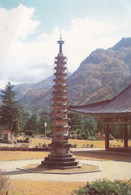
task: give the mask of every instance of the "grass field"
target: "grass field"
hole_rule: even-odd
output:
[[[27,152],[21,151],[0,151],[0,160],[12,160],[29,159],[41,159],[47,157],[49,152],[40,152],[38,151],[36,152],[32,151],[34,152],[29,151],[31,152],[25,151]],[[103,139],[103,141],[99,141],[81,140],[70,139],[69,142],[70,143],[78,148],[84,148],[93,146],[91,147],[95,148],[103,148],[105,147],[105,143]],[[79,159],[105,159],[105,155],[102,154],[104,153],[98,154],[88,153],[88,155],[87,156],[87,152],[76,152],[75,155],[77,157],[79,157]],[[45,140],[36,138],[31,138],[30,141],[29,146],[42,146]],[[112,140],[114,141],[110,141],[110,145],[112,143],[113,146],[117,147],[118,145],[122,147],[123,143],[119,140]],[[51,140],[47,140],[47,144],[51,143]],[[131,146],[131,140],[129,141],[128,141]],[[118,158],[114,156],[113,158]],[[107,156],[106,158],[108,159]]]
[[[24,182],[21,182],[21,180],[9,180],[10,185],[9,190],[9,191],[8,195],[70,195],[72,191],[79,188],[79,186],[83,186],[86,184],[83,182],[57,182],[51,181],[53,182],[43,181],[36,181],[24,180]]]
[[[104,148],[105,146],[105,141],[103,140],[97,141],[99,140],[92,140],[94,141],[88,140],[81,140],[73,139],[69,139],[69,143],[74,144],[72,145],[76,145],[77,148],[92,147],[97,148],[95,147],[100,148]],[[29,146],[42,146],[44,143],[44,139],[32,138],[30,138],[30,141]],[[124,144],[124,142],[120,140],[110,140],[110,146],[115,147],[119,147],[117,146],[122,147]],[[50,140],[46,140],[46,143],[49,144],[51,143],[51,138]],[[129,146],[131,146],[131,140],[129,140],[128,143]]]
[[[49,152],[42,152],[44,151],[39,152],[35,152],[29,151],[31,152],[25,151],[0,151],[0,161],[13,160],[18,160],[35,159],[43,159],[48,156]],[[79,151],[75,151],[77,152],[73,152],[77,159],[82,159],[91,160],[89,159],[98,160],[117,160],[122,161],[120,160],[130,161],[131,163],[131,159],[129,159],[129,157],[125,155],[125,156],[114,155],[103,153],[103,151],[94,153],[95,152]]]
[[[45,158],[48,154],[48,152],[38,152],[40,151],[36,152],[36,151],[33,152],[29,151],[31,152],[25,151],[0,151],[0,161],[13,160],[19,160],[34,159],[40,159]]]
[[[20,180],[9,180],[10,185],[9,187],[9,191],[8,195],[70,195],[72,191],[79,188],[79,186],[83,186],[86,184],[83,182],[58,182],[38,181],[24,180],[24,183]],[[10,160],[31,159],[44,159],[47,155],[48,157],[49,152],[43,152],[13,151],[0,151],[0,161],[5,160]],[[77,159],[83,159],[112,160],[116,160],[129,161],[129,156],[109,155],[101,153],[79,152],[74,152],[74,156],[75,155]],[[84,147],[88,144],[89,147],[91,143],[95,147],[104,148],[104,141],[98,141],[78,140],[70,140],[68,141],[72,144],[76,144],[78,148],[80,147]],[[31,139],[31,142],[28,144],[31,146],[42,145],[45,141],[41,139]],[[113,144],[119,145],[117,143],[122,144],[120,141],[115,140],[114,139]],[[51,140],[47,140],[47,143],[51,143]]]
[[[66,182],[42,181],[24,180],[25,181],[17,180],[9,180],[9,182],[10,184],[8,192],[9,191],[8,195],[71,195],[71,192],[74,190],[79,188],[79,186],[83,186],[86,184],[83,182]],[[40,157],[38,158],[43,157],[43,158],[48,155],[48,152],[25,152],[15,151],[17,152],[9,151],[2,151],[4,152],[0,152],[0,160],[4,160],[8,155],[8,160],[17,159],[19,155],[19,159],[27,158],[25,159]],[[113,160],[129,161],[129,157],[128,156],[110,155],[97,154],[84,152],[75,152],[75,156],[79,159],[86,159]],[[131,158],[130,161],[131,163]]]

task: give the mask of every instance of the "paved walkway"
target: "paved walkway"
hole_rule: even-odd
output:
[[[67,175],[47,174],[31,173],[16,169],[19,168],[21,168],[25,166],[30,164],[34,164],[41,163],[41,161],[44,159],[38,159],[36,160],[29,160],[9,161],[0,161],[0,169],[12,179],[28,180],[47,181],[54,181],[73,182],[80,182],[93,181],[97,179],[108,178],[106,179],[112,180],[116,179],[123,180],[127,180],[131,179],[131,162],[113,161],[107,161],[109,160],[104,161],[86,160],[80,160],[80,163],[88,163],[94,165],[98,165],[100,166],[102,170],[101,172],[87,173],[79,174]]]

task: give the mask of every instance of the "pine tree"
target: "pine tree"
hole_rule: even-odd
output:
[[[19,115],[21,107],[19,104],[19,101],[16,100],[16,94],[13,90],[14,85],[12,85],[9,81],[5,88],[5,90],[2,90],[2,95],[0,95],[2,102],[2,106],[0,108],[0,114],[2,117],[0,121],[2,125],[7,126],[9,130],[10,129],[11,129],[14,119],[15,120],[19,118]]]

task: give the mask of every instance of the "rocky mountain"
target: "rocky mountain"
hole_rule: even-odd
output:
[[[79,67],[69,79],[68,82],[70,98],[70,103],[78,105],[82,104],[86,104],[90,102],[99,101],[109,98],[113,96],[119,92],[127,85],[131,82],[131,38],[124,38],[114,46],[113,47],[106,50],[102,49],[98,49],[94,51],[84,60],[82,62]]]
[[[115,95],[131,82],[131,38],[124,38],[115,45],[113,47],[106,50],[102,49],[97,49],[90,54],[86,59],[82,61],[79,67],[68,79],[69,100],[69,104],[75,105],[86,104],[90,102],[99,101],[109,98]],[[51,107],[52,88],[51,88],[53,80],[53,76],[52,76],[36,84],[30,85],[24,85],[17,87],[16,91],[19,93],[18,97],[20,98],[23,105],[28,111],[35,112],[50,111]]]
[[[32,92],[30,91],[38,90],[42,91],[41,90],[49,89],[52,85],[53,80],[53,76],[51,76],[37,83],[33,84],[26,83],[24,84],[19,84],[14,86],[14,89],[17,93],[17,97],[19,98],[23,98],[26,94]]]
[[[28,112],[31,113],[39,112],[39,113],[44,111],[46,112],[50,112],[51,108],[52,100],[51,102],[52,96],[52,88],[54,76],[51,76],[37,83],[33,84],[28,84],[16,85],[14,88],[17,94],[17,98],[20,99],[21,103]],[[72,74],[68,72],[68,77]]]
[[[33,84],[28,84],[30,83],[24,84],[19,84],[14,86],[14,90],[16,91],[17,97],[21,102],[22,106],[24,106],[25,110],[26,110],[30,113],[41,112],[45,109],[47,112],[48,108],[50,110],[48,101],[51,99],[51,93],[49,92],[50,95],[48,97],[48,92],[52,85],[53,81],[53,76],[51,76],[37,83]],[[47,102],[46,100],[47,98]]]

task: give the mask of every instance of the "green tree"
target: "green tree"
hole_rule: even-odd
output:
[[[45,132],[45,128],[44,124],[47,123],[47,132],[46,133],[48,137],[51,133],[51,118],[49,113],[42,113],[40,117],[39,124],[39,129],[40,133],[44,134]]]
[[[81,135],[83,131],[83,115],[78,114],[74,113],[70,113],[69,116],[70,119],[69,124],[70,128],[69,132],[71,136],[72,134],[72,137],[77,138],[81,138]]]
[[[25,125],[24,130],[26,134],[31,134],[29,135],[33,134],[37,134],[39,130],[38,127],[38,118],[36,114],[35,114],[31,116],[27,121]]]
[[[113,125],[115,126],[110,126],[110,130],[109,128],[110,133],[114,138],[119,139],[123,139],[123,132],[124,126],[122,125]]]
[[[84,121],[84,130],[85,138],[94,137],[96,137],[97,125],[97,123],[95,119],[93,118],[86,118]]]
[[[101,121],[97,120],[97,131],[100,132],[102,133],[100,134],[104,134],[104,125]]]
[[[17,119],[13,121],[12,127],[11,131],[15,133],[16,136],[19,132],[20,130],[19,124],[19,120]]]
[[[2,106],[0,108],[0,113],[2,117],[0,121],[2,125],[7,126],[10,130],[11,128],[14,120],[15,120],[19,118],[20,111],[21,107],[19,103],[20,102],[16,100],[16,94],[13,90],[14,85],[12,85],[9,81],[5,88],[5,90],[2,90],[2,95],[0,95],[2,102]]]
[[[21,131],[22,133],[24,130],[25,124],[26,124],[30,117],[29,113],[24,111],[23,108],[20,113],[20,119],[19,123]]]

